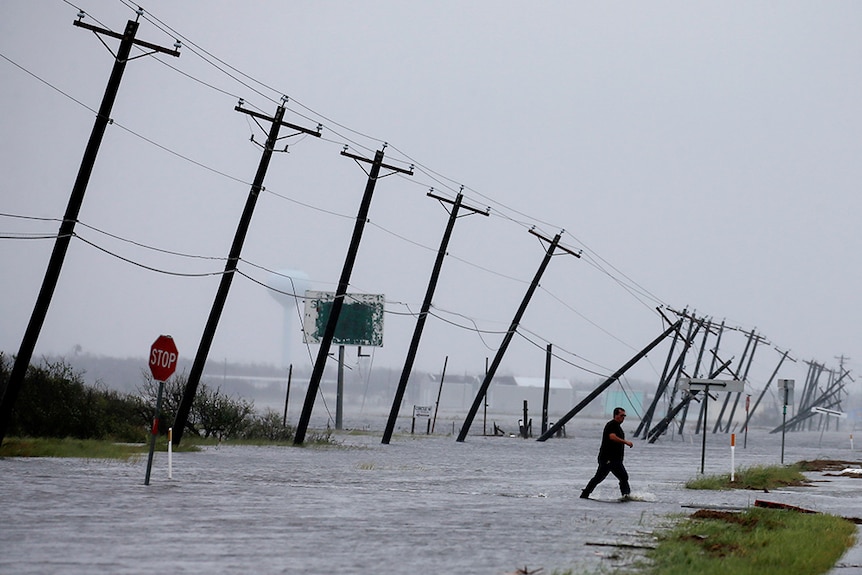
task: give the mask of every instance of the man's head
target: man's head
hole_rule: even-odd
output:
[[[616,407],[613,411],[613,417],[617,422],[622,423],[626,417],[626,413],[625,409],[620,407]]]

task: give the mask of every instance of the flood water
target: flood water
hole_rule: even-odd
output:
[[[642,501],[617,503],[618,485],[611,475],[594,493],[595,501],[577,498],[593,471],[603,420],[571,421],[567,437],[540,442],[518,438],[470,436],[461,444],[453,436],[395,435],[389,445],[380,444],[380,433],[336,435],[337,447],[212,447],[196,453],[173,453],[173,478],[168,480],[167,453],[157,453],[149,486],[144,485],[146,457],[130,463],[99,460],[0,458],[1,491],[0,520],[0,573],[206,573],[399,574],[412,573],[503,574],[526,568],[587,573],[631,563],[641,551],[612,544],[649,544],[653,532],[670,523],[669,516],[693,512],[697,505],[744,507],[761,498],[845,516],[862,517],[862,479],[811,473],[815,485],[766,493],[743,491],[709,492],[686,490],[682,484],[700,473],[702,449],[701,435],[666,435],[653,445],[636,438],[625,456],[633,491]],[[785,442],[785,463],[815,459],[860,460],[851,448],[849,431],[788,433]],[[738,435],[733,457],[736,468],[781,462],[781,435],[753,429],[746,440]],[[705,461],[706,475],[728,473],[731,468],[730,435],[708,433]],[[624,427],[631,436],[637,422],[629,420]]]

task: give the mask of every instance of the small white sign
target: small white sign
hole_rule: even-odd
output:
[[[681,390],[700,391],[708,390],[718,392],[744,392],[744,382],[741,380],[727,380],[711,379],[689,378],[683,378],[679,380]]]
[[[414,405],[413,412],[413,418],[430,418],[432,411],[432,406],[420,406]]]
[[[843,412],[826,408],[818,407],[813,407],[812,410],[814,412],[830,416],[835,416],[841,418],[846,418],[847,414]]]

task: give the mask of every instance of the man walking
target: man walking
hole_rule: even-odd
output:
[[[620,489],[623,500],[628,499],[631,491],[628,480],[628,474],[623,464],[625,446],[633,447],[633,443],[625,439],[625,435],[621,425],[627,415],[622,407],[616,407],[613,412],[613,419],[607,422],[604,428],[598,456],[598,467],[594,476],[588,483],[581,493],[580,498],[588,498],[597,485],[602,482],[611,472],[619,481]]]

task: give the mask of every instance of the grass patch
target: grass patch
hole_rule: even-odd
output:
[[[812,575],[826,573],[853,543],[856,529],[854,524],[842,518],[825,514],[807,514],[770,509],[752,508],[741,513],[701,510],[660,538],[657,548],[648,552],[646,557],[652,562],[645,572],[663,575],[725,575],[730,572],[736,575]]]
[[[803,468],[799,463],[789,466],[755,466],[738,470],[735,474],[734,481],[730,481],[730,474],[702,477],[691,480],[685,484],[686,488],[702,490],[720,490],[737,489],[768,490],[781,487],[810,485],[808,481],[802,472]]]
[[[149,451],[149,443],[126,443],[104,440],[65,438],[45,438],[11,437],[5,438],[0,449],[0,457],[49,457],[128,460],[143,455],[147,455]],[[293,446],[293,442],[257,439],[220,441],[215,438],[187,437],[177,446],[173,447],[173,452],[191,452],[200,451],[201,447],[221,445],[283,446]],[[338,445],[329,432],[313,432],[308,435],[305,446],[329,446]],[[167,438],[161,435],[156,441],[155,452],[167,452]]]
[[[128,460],[149,452],[145,444],[116,443],[111,441],[97,440],[88,440],[69,438],[6,438],[0,448],[0,457],[54,457]]]

